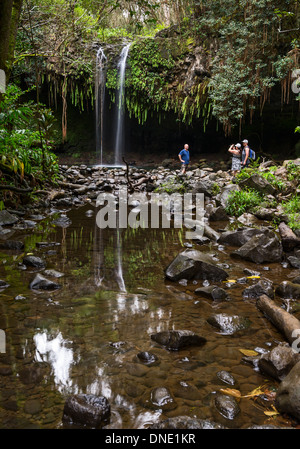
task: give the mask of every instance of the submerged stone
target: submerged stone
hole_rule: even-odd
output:
[[[109,422],[110,416],[110,405],[107,399],[103,396],[96,396],[92,394],[78,394],[67,398],[65,403],[63,413],[63,422],[71,424],[81,424],[89,427],[100,428]]]
[[[168,266],[165,271],[166,278],[175,281],[182,279],[200,279],[222,281],[228,277],[226,271],[216,265],[215,261],[208,255],[198,250],[186,250],[177,255],[175,259]]]
[[[174,331],[165,331],[154,334],[151,335],[151,339],[164,346],[170,350],[178,350],[184,347],[193,346],[200,346],[206,343],[206,339],[197,335],[193,332],[188,330],[178,330]]]

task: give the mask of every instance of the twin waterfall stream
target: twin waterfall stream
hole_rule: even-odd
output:
[[[115,108],[114,131],[115,135],[114,152],[114,166],[122,166],[122,155],[124,151],[124,125],[125,103],[125,80],[126,64],[129,51],[131,44],[127,44],[123,48],[121,52],[118,64],[118,85],[116,91],[116,101]],[[96,149],[97,159],[101,166],[106,163],[103,159],[103,147],[104,125],[105,88],[107,68],[107,59],[101,46],[97,51],[96,58],[95,94],[96,122]]]

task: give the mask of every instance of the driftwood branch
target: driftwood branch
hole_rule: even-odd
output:
[[[24,194],[32,192],[33,190],[32,188],[28,186],[24,188],[17,187],[12,185],[0,185],[0,190],[7,190],[12,191],[18,193]]]
[[[288,312],[284,310],[280,307],[275,304],[267,295],[263,295],[259,297],[256,303],[258,309],[262,311],[265,315],[272,323],[286,338],[291,345],[298,337],[298,333],[293,332],[300,329],[300,321]]]

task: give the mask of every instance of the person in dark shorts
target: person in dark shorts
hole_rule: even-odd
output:
[[[244,139],[242,143],[243,143],[242,157],[241,168],[245,168],[249,166],[250,160],[250,149],[248,145],[248,140],[246,139]]]
[[[181,150],[178,156],[181,163],[181,170],[180,174],[185,174],[186,170],[188,167],[190,161],[189,146],[188,144],[185,144],[183,150]]]

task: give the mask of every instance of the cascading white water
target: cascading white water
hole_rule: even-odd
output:
[[[117,114],[116,117],[116,130],[115,153],[115,157],[114,159],[115,165],[123,165],[122,159],[122,155],[124,148],[124,126],[125,104],[125,79],[126,63],[130,47],[130,43],[123,48],[121,53],[120,58],[118,65],[118,85],[116,97]]]
[[[96,123],[96,153],[97,161],[101,166],[103,163],[103,131],[104,109],[105,93],[106,73],[107,69],[106,64],[107,59],[102,48],[100,47],[97,52],[96,57],[96,64],[95,87],[95,95]]]

